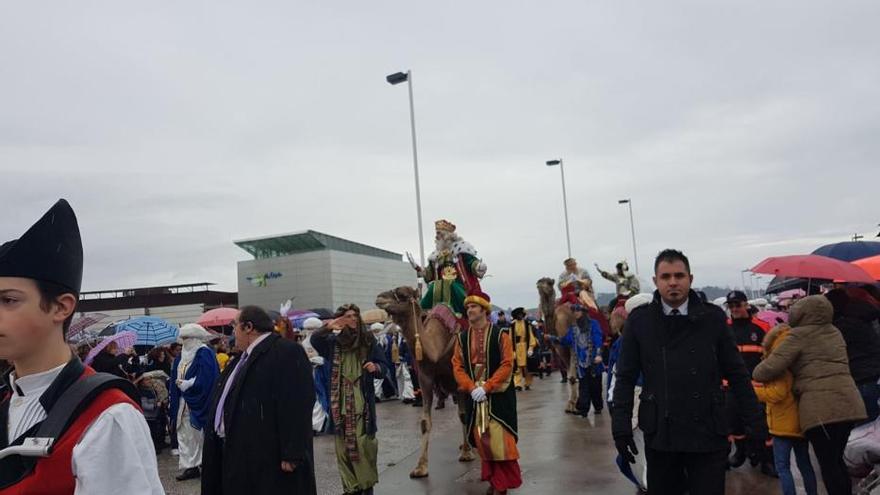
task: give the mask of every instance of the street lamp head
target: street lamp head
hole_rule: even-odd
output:
[[[398,72],[386,77],[387,82],[393,85],[396,85],[408,81],[408,73]]]
[[[622,204],[626,204],[630,203],[630,199],[622,199],[617,201],[619,202],[617,203]]]
[[[561,159],[556,159],[554,160],[550,160],[546,162],[546,165],[549,166],[555,166],[560,164],[561,163]]]

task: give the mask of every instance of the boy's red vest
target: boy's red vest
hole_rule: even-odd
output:
[[[69,427],[55,443],[50,456],[38,460],[32,472],[13,485],[0,489],[0,495],[72,495],[75,490],[75,479],[72,472],[72,451],[88,427],[107,409],[116,404],[127,403],[139,408],[126,393],[119,389],[111,388],[100,393],[72,423]],[[94,370],[86,366],[79,378],[95,374]],[[8,396],[0,407],[7,408]]]

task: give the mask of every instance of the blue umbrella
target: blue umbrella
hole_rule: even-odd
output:
[[[880,242],[872,241],[849,241],[825,245],[815,250],[812,254],[820,255],[848,262],[880,254]]]
[[[628,462],[624,460],[622,456],[618,455],[615,460],[615,462],[621,473],[630,481],[637,486],[641,493],[645,492],[646,488],[642,486],[641,482],[637,478],[633,472],[631,466]]]
[[[158,346],[174,342],[177,338],[179,331],[178,327],[160,318],[152,317],[141,317],[120,322],[115,325],[116,333],[127,331],[132,331],[136,333],[138,338],[135,345]]]

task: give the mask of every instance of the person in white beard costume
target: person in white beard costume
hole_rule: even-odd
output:
[[[172,367],[172,376],[170,381],[171,413],[177,420],[177,436],[179,448],[179,468],[184,471],[176,478],[180,481],[199,478],[202,461],[203,429],[209,420],[210,397],[220,373],[215,353],[205,342],[213,336],[198,324],[187,324],[182,327],[178,339],[182,346],[181,352]]]

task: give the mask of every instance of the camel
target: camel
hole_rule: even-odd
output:
[[[572,349],[559,344],[559,340],[566,335],[570,326],[573,322],[574,316],[568,304],[557,305],[554,279],[544,277],[538,280],[536,284],[539,295],[540,309],[545,321],[545,332],[550,332],[556,337],[551,344],[561,361],[563,368],[567,370],[570,388],[570,394],[565,413],[577,413],[576,405],[578,398],[577,373],[577,360],[573,356]]]
[[[423,400],[422,414],[420,419],[421,445],[421,453],[417,465],[410,474],[411,478],[428,477],[428,455],[430,434],[432,427],[432,405],[435,385],[451,394],[458,394],[457,400],[459,416],[462,424],[463,440],[459,450],[459,462],[472,462],[475,458],[468,440],[468,430],[465,407],[467,395],[459,392],[453,373],[452,358],[456,336],[454,318],[450,321],[451,311],[446,316],[446,323],[440,318],[430,316],[423,322],[417,289],[403,286],[377,295],[376,306],[386,311],[400,328],[414,358]],[[422,359],[418,360],[415,355],[416,337],[417,333],[422,351]],[[453,328],[447,327],[450,322]]]

